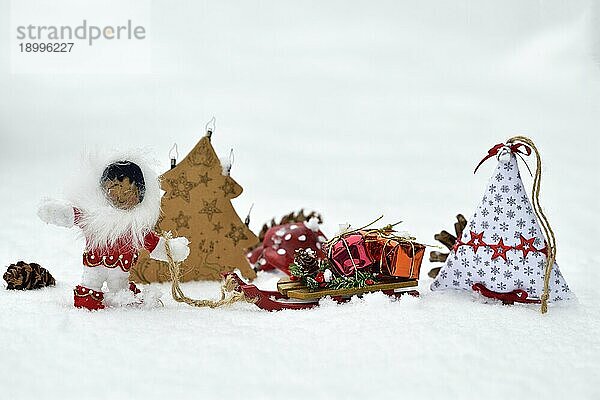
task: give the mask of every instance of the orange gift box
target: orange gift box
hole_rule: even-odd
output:
[[[410,279],[418,279],[421,266],[425,251],[425,245],[410,240],[378,233],[369,233],[366,237],[367,250],[372,258],[379,263],[380,273],[384,275],[399,277]]]

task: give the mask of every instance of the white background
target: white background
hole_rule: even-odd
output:
[[[9,1],[0,1],[0,169],[1,195],[0,262],[35,261],[49,268],[59,282],[57,288],[31,293],[0,292],[0,390],[14,398],[133,398],[213,398],[221,395],[233,398],[357,398],[389,396],[419,398],[465,397],[597,398],[599,351],[598,263],[598,128],[600,120],[600,31],[598,3],[571,1],[438,1],[319,1],[203,1],[151,2],[148,40],[151,50],[150,72],[119,74],[11,74]],[[423,263],[420,299],[392,303],[376,295],[351,305],[329,306],[315,311],[266,314],[242,305],[231,310],[196,310],[170,302],[166,284],[164,310],[111,310],[91,315],[71,308],[71,290],[79,278],[81,244],[73,232],[45,226],[34,216],[38,200],[45,195],[59,196],[83,150],[94,147],[151,147],[166,169],[169,148],[176,141],[183,156],[197,141],[213,114],[218,120],[212,143],[222,155],[236,149],[232,175],[245,189],[234,205],[243,217],[254,202],[251,227],[258,231],[263,221],[302,207],[321,211],[329,236],[343,221],[358,226],[384,213],[388,222],[403,220],[402,226],[427,244],[440,229],[451,229],[457,211],[470,215],[480,198],[495,161],[490,161],[474,176],[471,171],[491,146],[519,133],[533,137],[543,155],[542,203],[557,236],[559,264],[580,305],[552,310],[545,318],[527,308],[484,305],[461,293],[429,293],[428,262]],[[216,296],[218,284],[191,284],[184,287],[194,296]]]

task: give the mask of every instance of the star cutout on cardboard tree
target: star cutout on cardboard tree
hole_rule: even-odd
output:
[[[226,178],[224,184],[219,187],[224,193],[224,197],[226,197],[229,195],[235,194],[235,186],[232,181],[228,178]]]
[[[503,258],[505,262],[507,259],[507,251],[511,249],[511,246],[505,246],[503,242],[503,241],[502,237],[497,244],[493,245],[489,245],[489,247],[493,250],[493,254],[491,255],[491,259],[493,260],[499,257]]]
[[[185,172],[183,172],[175,179],[168,179],[166,180],[170,187],[170,190],[168,190],[170,198],[180,197],[184,199],[188,204],[190,201],[190,191],[197,186],[197,183],[192,182],[187,179]]]
[[[223,227],[220,222],[218,222],[213,224],[213,231],[220,232]]]
[[[215,199],[211,201],[202,200],[203,202],[203,208],[198,212],[201,214],[206,214],[207,216],[209,221],[212,221],[213,215],[222,212],[221,210],[217,208],[216,203],[217,205],[217,199]]]
[[[199,176],[199,180],[198,184],[204,184],[206,188],[207,187],[209,182],[213,180],[213,179],[208,176],[208,172],[207,172],[204,174]]]
[[[230,230],[225,236],[231,239],[234,243],[236,246],[239,241],[247,239],[247,237],[244,231],[244,227],[231,224],[231,228]]]
[[[189,229],[189,221],[191,218],[191,216],[186,215],[182,212],[184,211],[179,211],[179,214],[175,217],[170,219],[176,224],[176,228],[178,229],[187,228]]]
[[[217,160],[216,156],[213,149],[206,146],[196,146],[188,156],[187,159],[191,165],[196,167],[198,166],[211,167],[216,164]]]

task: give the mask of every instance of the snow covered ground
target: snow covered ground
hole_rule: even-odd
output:
[[[600,308],[597,291],[600,276],[597,157],[600,110],[600,28],[597,4],[573,1],[441,2],[157,2],[151,4],[152,74],[10,74],[8,34],[0,35],[0,262],[35,261],[50,269],[58,286],[34,292],[0,291],[0,398],[98,399],[103,398],[382,398],[386,396],[418,398],[504,398],[600,399]],[[197,142],[212,114],[218,118],[213,142],[220,154],[236,149],[232,175],[246,190],[233,204],[242,216],[255,203],[251,226],[256,232],[264,220],[304,207],[322,212],[327,234],[335,233],[338,223],[363,224],[384,213],[388,223],[403,219],[403,227],[428,244],[439,229],[451,229],[456,212],[471,213],[479,200],[494,163],[489,161],[475,176],[471,171],[492,145],[518,133],[533,137],[543,154],[542,204],[557,235],[559,266],[580,303],[551,309],[545,317],[529,307],[486,305],[464,293],[430,293],[426,273],[432,265],[425,261],[420,285],[421,297],[393,302],[376,293],[340,306],[327,301],[317,310],[265,313],[248,304],[220,310],[197,310],[170,300],[169,285],[153,285],[164,292],[162,309],[112,309],[92,314],[72,308],[72,287],[79,281],[82,243],[73,231],[43,225],[34,213],[42,196],[58,196],[84,148],[151,146],[166,169],[169,148],[176,141],[182,154]],[[217,297],[218,282],[188,283],[183,288],[192,297]],[[0,1],[0,31],[8,32],[8,1]],[[263,287],[272,286],[277,278],[263,273],[257,282]]]

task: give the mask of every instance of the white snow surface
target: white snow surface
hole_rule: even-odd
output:
[[[154,1],[149,38],[153,45],[152,74],[11,75],[7,35],[0,36],[0,260],[4,267],[19,260],[37,262],[52,271],[58,286],[28,293],[0,289],[0,399],[263,399],[458,398],[599,399],[600,331],[598,228],[598,128],[600,120],[600,36],[597,4],[576,1],[346,2],[178,2]],[[559,266],[579,302],[540,315],[536,307],[491,305],[462,292],[429,292],[431,263],[424,261],[419,288],[422,297],[392,301],[378,293],[341,305],[325,300],[317,310],[268,313],[245,303],[226,309],[197,309],[172,301],[168,284],[149,285],[162,293],[163,308],[121,307],[92,313],[72,308],[72,288],[80,281],[82,240],[72,230],[44,225],[36,215],[37,204],[43,196],[59,197],[85,148],[150,146],[168,169],[168,151],[176,141],[182,156],[196,143],[211,116],[218,117],[212,141],[220,155],[235,147],[236,160],[230,173],[245,189],[234,205],[243,218],[254,202],[251,226],[257,232],[264,221],[302,207],[324,214],[323,232],[331,236],[344,221],[357,228],[384,213],[386,223],[405,221],[398,226],[428,244],[441,229],[451,230],[457,212],[470,216],[479,201],[495,162],[487,162],[475,176],[471,171],[491,146],[519,133],[533,137],[543,155],[542,203],[557,237]],[[218,297],[217,282],[183,283],[183,289],[194,298]],[[9,1],[0,0],[0,27],[7,33]],[[278,276],[262,273],[256,281],[261,288],[273,288]],[[521,166],[527,190],[532,185]]]

